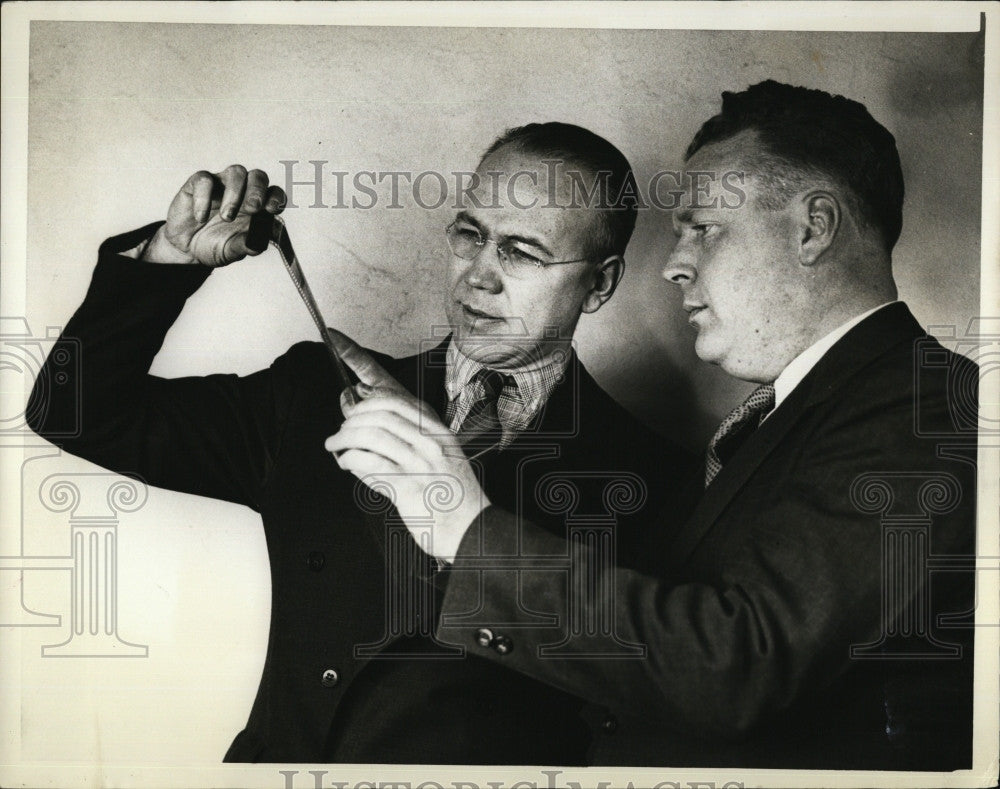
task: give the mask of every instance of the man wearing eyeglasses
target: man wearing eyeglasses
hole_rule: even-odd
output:
[[[685,154],[688,177],[712,175],[707,192],[687,198],[672,217],[677,240],[663,275],[682,290],[699,357],[758,387],[722,423],[706,450],[704,496],[651,575],[624,565],[588,577],[603,592],[596,604],[565,583],[557,568],[526,574],[516,593],[481,568],[480,534],[510,534],[511,516],[490,496],[476,496],[475,480],[444,435],[438,455],[426,451],[427,408],[409,398],[360,351],[342,340],[345,357],[368,384],[388,391],[347,407],[344,427],[326,443],[341,465],[370,480],[424,463],[396,502],[403,517],[412,517],[411,500],[432,467],[458,480],[477,511],[436,519],[432,551],[452,566],[439,635],[467,641],[472,628],[448,616],[478,604],[478,625],[513,641],[504,654],[482,648],[483,656],[591,699],[606,710],[607,729],[594,753],[594,763],[843,770],[968,771],[973,765],[974,578],[969,563],[976,547],[977,365],[930,338],[897,295],[892,253],[903,226],[903,170],[894,137],[862,104],[844,97],[771,80],[723,95],[721,112],[704,122]],[[612,599],[623,640],[649,645],[647,660],[595,660],[567,622],[561,651],[549,631],[511,627],[521,610],[569,612],[588,620]],[[520,519],[517,550],[542,557],[568,556],[582,566],[593,566],[596,546],[555,538]],[[738,176],[746,200],[727,205],[724,173]],[[372,431],[373,425],[392,432],[408,452]]]
[[[147,373],[170,325],[213,269],[257,253],[248,239],[252,224],[281,213],[286,197],[262,172],[235,166],[214,175],[202,171],[190,177],[170,205],[166,221],[105,241],[87,297],[63,333],[81,342],[81,436],[64,442],[65,449],[121,473],[139,476],[154,485],[245,504],[262,515],[271,564],[272,612],[266,664],[250,719],[225,756],[227,761],[584,764],[591,736],[579,699],[493,663],[435,640],[437,606],[451,574],[411,537],[390,503],[406,479],[387,480],[374,494],[339,467],[323,443],[342,426],[341,386],[321,342],[298,343],[267,369],[243,378],[225,375],[166,380]],[[434,425],[441,420],[489,499],[565,536],[567,515],[594,517],[615,527],[605,548],[637,568],[659,556],[670,529],[641,530],[643,516],[673,505],[681,522],[694,486],[685,486],[695,465],[687,454],[652,435],[600,389],[576,358],[570,342],[580,314],[595,312],[612,296],[623,272],[624,252],[636,220],[636,207],[618,199],[631,175],[627,159],[612,144],[580,127],[548,122],[510,130],[490,147],[478,165],[477,184],[445,233],[450,250],[446,312],[452,334],[409,358],[372,357],[398,384],[434,409]],[[41,436],[76,404],[38,387],[28,409]],[[473,503],[455,491],[423,500],[426,510],[470,507]],[[475,641],[502,653],[511,643],[480,630]],[[487,536],[484,555],[496,554]],[[655,486],[644,475],[656,468]]]

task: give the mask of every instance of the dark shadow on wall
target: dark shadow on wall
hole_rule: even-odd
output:
[[[895,69],[890,85],[889,97],[893,107],[905,116],[922,117],[931,114],[950,114],[950,109],[973,101],[981,108],[983,100],[984,78],[985,15],[981,15],[981,27],[978,35],[958,34],[957,46],[952,50],[954,57],[945,64],[946,69],[914,68],[913,63],[899,63]],[[940,47],[940,34],[929,34],[925,36],[914,35],[913,47],[925,46],[930,49]],[[967,44],[961,40],[969,37]]]

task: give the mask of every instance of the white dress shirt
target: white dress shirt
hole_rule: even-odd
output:
[[[892,301],[878,306],[855,317],[836,328],[802,352],[788,364],[774,382],[775,396],[775,406],[770,413],[780,405],[828,351],[852,328],[876,312],[888,306],[898,302]]]

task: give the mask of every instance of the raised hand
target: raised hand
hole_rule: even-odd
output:
[[[257,169],[249,171],[241,165],[235,164],[218,173],[199,171],[190,176],[173,199],[168,210],[166,224],[159,229],[143,255],[144,260],[163,263],[199,263],[213,267],[224,266],[250,255],[259,254],[263,249],[254,250],[247,247],[247,236],[252,216],[261,212],[271,215],[280,214],[287,202],[284,190],[277,186],[269,186],[267,174]]]
[[[416,398],[397,382],[366,352],[341,333],[331,332],[341,356],[362,382],[355,389],[364,399],[355,405],[342,396],[341,403],[345,418],[340,430],[325,441],[325,448],[332,453],[341,467],[349,471],[374,490],[392,489],[394,505],[415,538],[420,541],[419,529],[426,528],[427,502],[432,487],[450,490],[449,505],[434,513],[429,551],[438,558],[453,561],[466,530],[489,502],[457,440],[429,406]]]

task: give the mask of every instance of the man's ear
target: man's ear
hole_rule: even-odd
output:
[[[801,214],[799,218],[801,232],[798,253],[800,263],[807,266],[814,265],[832,244],[841,226],[842,212],[840,203],[835,195],[828,191],[816,190],[807,194],[800,204]]]
[[[582,306],[582,313],[595,313],[605,302],[609,300],[615,291],[624,273],[625,261],[621,255],[612,255],[599,264],[594,274],[594,280],[591,288],[585,296]]]

